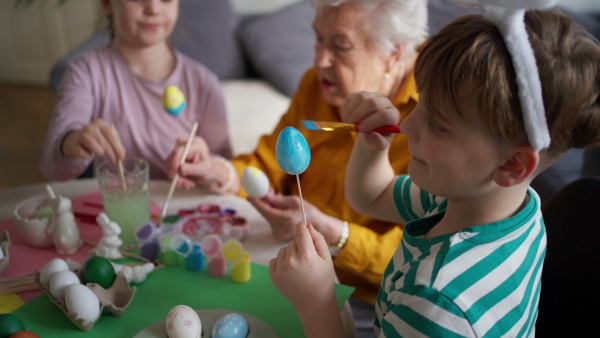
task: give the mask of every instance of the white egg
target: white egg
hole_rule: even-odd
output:
[[[243,316],[237,313],[228,313],[217,320],[214,325],[212,332],[212,338],[243,338],[247,337],[248,333],[249,327],[247,322]]]
[[[79,284],[81,283],[78,277],[74,272],[67,270],[63,271],[60,271],[54,274],[50,280],[50,284],[49,287],[51,295],[57,299],[62,299],[65,295],[66,287],[72,284]]]
[[[169,338],[193,338],[200,337],[202,332],[202,325],[198,315],[191,307],[184,305],[178,305],[171,309],[166,319],[165,326],[166,333]]]
[[[67,264],[64,260],[59,258],[56,258],[49,261],[43,268],[40,273],[40,282],[42,285],[46,285],[54,274],[60,271],[69,270],[69,268]]]
[[[249,166],[243,171],[242,177],[242,184],[245,190],[250,197],[260,198],[265,196],[268,193],[270,185],[269,181],[266,175],[259,169],[255,167]]]
[[[70,284],[65,291],[65,305],[68,312],[72,315],[77,316],[87,322],[93,322],[97,320],[100,314],[100,302],[96,294],[89,288],[82,284]]]

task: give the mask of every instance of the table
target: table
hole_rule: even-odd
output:
[[[179,189],[176,190],[170,203],[168,212],[174,212],[180,209],[207,203],[220,205],[224,207],[235,209],[238,214],[246,218],[250,224],[250,232],[243,242],[245,250],[250,254],[252,262],[263,265],[268,265],[269,261],[276,256],[279,249],[288,243],[277,241],[272,237],[269,224],[260,214],[246,199],[233,195],[215,195],[206,193],[200,189],[193,189],[187,190]],[[12,218],[14,209],[22,200],[38,195],[43,195],[45,184],[34,184],[0,191],[0,220]],[[57,195],[61,195],[70,198],[74,198],[98,191],[98,182],[94,179],[80,179],[64,182],[48,182]],[[157,205],[162,206],[165,200],[170,185],[170,181],[150,180],[149,184],[151,201]],[[345,302],[341,310],[348,336],[355,336],[351,313],[348,302]]]

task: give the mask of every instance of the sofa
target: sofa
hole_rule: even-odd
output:
[[[265,13],[238,13],[229,0],[181,0],[179,21],[171,37],[171,43],[182,52],[204,64],[216,74],[221,82],[227,104],[229,128],[234,155],[250,152],[255,148],[260,135],[270,132],[286,109],[303,73],[312,65],[314,37],[311,25],[314,17],[314,11],[309,0],[286,0],[293,3],[274,11]],[[559,188],[581,176],[583,167],[587,168],[585,173],[599,175],[600,171],[596,171],[600,166],[599,150],[594,153],[575,150],[570,152],[557,163],[534,181],[533,186],[544,200]],[[450,0],[429,0],[429,31],[434,33],[454,18],[467,13],[478,13],[478,10],[460,7]],[[55,91],[69,63],[81,52],[106,44],[110,41],[108,30],[103,27],[58,62],[50,74],[50,86]],[[563,9],[565,13],[583,26],[598,39],[600,39],[600,13],[576,13]],[[249,2],[262,2],[271,0],[243,0],[247,6]]]

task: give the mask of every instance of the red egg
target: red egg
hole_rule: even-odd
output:
[[[30,331],[24,330],[20,330],[22,331],[18,331],[10,335],[9,338],[40,338],[40,336]]]

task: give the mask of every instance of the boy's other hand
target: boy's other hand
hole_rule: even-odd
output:
[[[274,285],[295,307],[299,311],[313,309],[321,309],[323,304],[329,304],[335,300],[334,283],[334,270],[331,255],[324,237],[310,224],[306,225],[300,223],[295,226],[295,236],[288,245],[280,250],[276,258],[272,259],[269,264],[269,274]]]
[[[357,124],[360,132],[365,133],[364,136],[368,143],[377,150],[384,150],[392,140],[393,134],[382,134],[369,131],[379,127],[389,125],[399,126],[400,118],[400,113],[388,98],[372,92],[360,91],[349,95],[345,98],[341,108],[341,117],[344,122]]]

